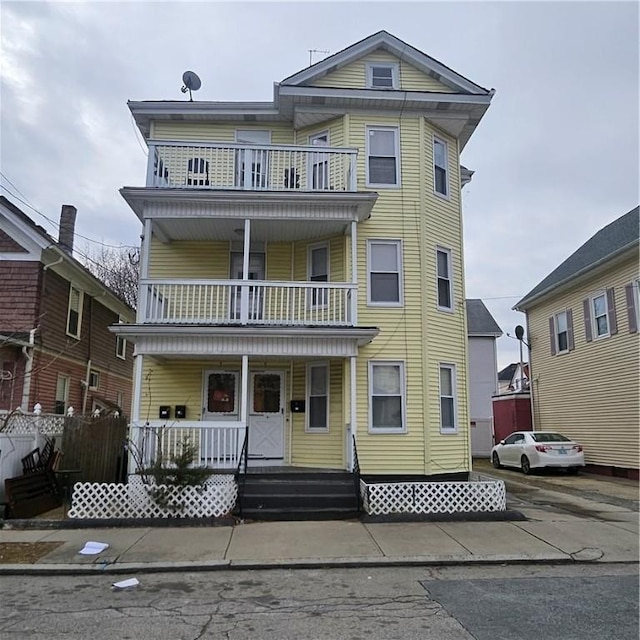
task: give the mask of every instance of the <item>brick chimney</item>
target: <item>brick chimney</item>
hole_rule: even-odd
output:
[[[60,219],[58,243],[62,249],[71,255],[73,252],[75,223],[77,211],[76,207],[72,205],[62,205]]]

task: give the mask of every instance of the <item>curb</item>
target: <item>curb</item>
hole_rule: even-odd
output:
[[[145,563],[97,564],[86,565],[74,564],[14,564],[0,565],[0,575],[37,575],[41,576],[104,575],[169,573],[260,570],[331,569],[336,568],[435,567],[473,565],[577,565],[592,564],[621,565],[638,564],[637,560],[604,561],[600,559],[580,559],[564,554],[556,556],[536,557],[492,556],[476,556],[472,558],[460,558],[441,556],[373,557],[334,558],[325,560],[318,558],[285,559],[268,561],[242,560],[218,560],[202,562]]]

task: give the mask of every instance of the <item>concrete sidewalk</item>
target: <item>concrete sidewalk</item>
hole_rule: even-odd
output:
[[[0,564],[0,574],[109,572],[130,574],[157,571],[299,567],[413,565],[433,565],[466,563],[613,562],[637,563],[639,559],[638,513],[619,511],[617,521],[605,522],[535,508],[527,511],[528,522],[454,522],[366,523],[358,521],[321,521],[261,522],[213,527],[108,528],[92,529],[0,529],[0,543],[60,543],[56,547],[31,564]],[[109,548],[95,556],[80,555],[79,551],[89,540],[109,543]]]

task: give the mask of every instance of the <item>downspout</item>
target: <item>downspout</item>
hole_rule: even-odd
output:
[[[31,377],[33,366],[33,361],[34,357],[33,352],[35,345],[35,335],[36,329],[31,329],[29,333],[29,346],[22,346],[22,352],[26,359],[24,375],[23,390],[21,405],[23,411],[27,412],[29,403],[31,383]]]

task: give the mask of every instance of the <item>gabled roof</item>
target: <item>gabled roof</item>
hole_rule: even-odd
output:
[[[502,382],[511,382],[512,379],[518,367],[518,363],[512,363],[498,372],[498,380]]]
[[[64,250],[57,240],[47,233],[45,229],[39,225],[9,200],[4,196],[0,196],[0,221],[3,217],[11,222],[11,216],[15,219],[14,229],[19,229],[24,239],[28,238],[34,245],[39,247],[38,255],[41,261],[52,266],[53,270],[59,272],[66,278],[81,278],[83,287],[86,287],[86,292],[92,295],[101,295],[101,304],[124,317],[132,316],[134,312],[117,294],[89,271],[85,266]],[[50,257],[46,262],[45,254]]]
[[[638,245],[640,224],[639,208],[638,206],[599,231],[563,262],[526,295],[513,308],[522,312],[530,306],[532,302],[576,278],[600,266],[608,261]]]
[[[310,83],[378,49],[383,49],[408,62],[414,66],[450,88],[454,92],[489,95],[489,91],[473,82],[431,57],[386,31],[381,30],[311,66],[284,79],[280,84],[288,86],[297,86]]]
[[[466,299],[467,332],[468,336],[493,336],[498,337],[502,335],[502,331],[484,304],[481,299]]]

